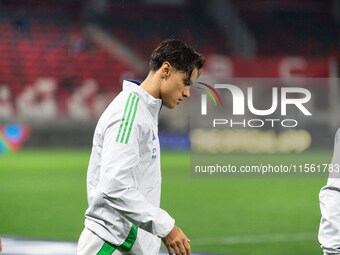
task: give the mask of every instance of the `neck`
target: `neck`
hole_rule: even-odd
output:
[[[146,91],[149,94],[155,98],[160,98],[160,81],[157,76],[157,73],[149,72],[149,73],[145,80],[141,83],[140,87]]]

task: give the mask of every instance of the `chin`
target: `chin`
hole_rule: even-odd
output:
[[[163,103],[164,106],[169,109],[173,109],[176,108],[177,104],[175,104]]]
[[[176,105],[164,105],[165,107],[169,109],[173,109],[176,108]]]

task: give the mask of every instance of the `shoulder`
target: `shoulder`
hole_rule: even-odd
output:
[[[135,100],[135,97],[132,92],[122,91],[115,97],[103,113],[102,118],[108,118],[112,119],[112,117],[115,118],[119,118],[121,114],[123,114],[126,109],[127,111],[129,107],[131,107]]]
[[[141,120],[140,115],[144,115],[141,110],[142,106],[142,103],[138,95],[130,91],[123,91],[116,96],[116,97],[107,108],[104,112],[100,118],[99,122],[101,123],[104,128],[113,124],[117,124],[123,122],[137,122]]]

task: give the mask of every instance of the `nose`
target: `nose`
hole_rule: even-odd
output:
[[[184,88],[183,93],[183,97],[185,97],[189,98],[190,96],[190,87],[188,86]]]

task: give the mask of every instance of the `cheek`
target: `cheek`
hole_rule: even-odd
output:
[[[167,87],[165,93],[166,93],[166,97],[171,98],[178,98],[180,96],[181,92],[182,88],[181,90],[180,84],[179,86],[178,83],[174,83],[172,84],[168,84],[171,85]]]
[[[161,97],[164,102],[168,102],[171,101],[174,96],[174,89],[176,88],[172,88],[169,86],[164,86],[162,90],[161,88]]]
[[[176,104],[178,99],[181,98],[183,90],[183,88],[180,83],[181,82],[176,81],[172,81],[167,84],[163,84],[165,85],[161,90],[161,96],[164,101],[167,101],[172,104],[174,103]]]
[[[176,87],[176,95],[180,97],[182,95],[183,91],[183,85],[182,87],[179,83]]]

